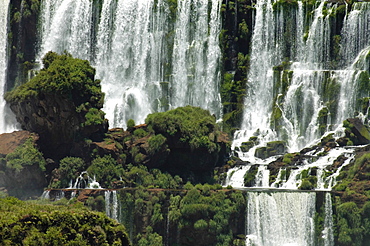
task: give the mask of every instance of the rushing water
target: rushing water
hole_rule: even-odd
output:
[[[341,169],[354,159],[354,148],[333,148],[324,156],[320,156],[319,151],[304,154],[312,158],[305,158],[301,164],[290,170],[283,168],[278,173],[274,182],[270,184],[270,172],[266,166],[276,158],[272,157],[266,160],[255,157],[255,150],[270,141],[282,140],[286,142],[288,152],[296,152],[307,146],[316,144],[324,132],[331,132],[340,137],[342,121],[349,117],[353,117],[358,107],[356,103],[358,99],[369,96],[369,91],[361,89],[361,78],[369,76],[370,26],[370,8],[368,3],[356,3],[346,15],[341,33],[340,50],[334,60],[332,52],[333,21],[329,14],[336,10],[337,5],[321,1],[315,6],[309,19],[300,1],[287,11],[279,7],[274,1],[258,0],[255,6],[254,26],[252,36],[250,65],[242,128],[235,133],[233,146],[241,159],[250,163],[228,170],[225,186],[244,187],[244,179],[254,165],[258,164],[254,180],[254,188],[283,189],[288,191],[274,193],[262,192],[248,192],[247,232],[246,245],[315,245],[314,236],[315,193],[293,193],[288,190],[298,190],[305,175],[312,172],[317,180],[315,186],[317,190],[331,190]],[[331,196],[326,192],[325,199],[325,218],[322,239],[323,245],[334,245]],[[244,152],[235,148],[250,140],[252,136],[257,145]],[[339,158],[344,159],[342,166],[332,174],[328,168]],[[319,117],[325,110],[327,114],[324,124]],[[289,27],[293,22],[294,28]]]
[[[253,136],[257,136],[261,147],[269,141],[280,140],[286,141],[289,152],[294,152],[314,143],[322,136],[323,132],[337,129],[345,118],[353,117],[355,112],[359,109],[356,103],[358,99],[369,95],[369,91],[364,91],[360,88],[361,78],[368,75],[365,70],[369,70],[369,60],[367,56],[370,44],[369,38],[370,28],[370,8],[368,3],[356,3],[346,16],[343,25],[342,31],[341,50],[338,58],[333,58],[332,28],[334,20],[329,16],[338,6],[323,1],[317,5],[312,14],[312,18],[308,20],[300,2],[292,7],[287,11],[274,5],[274,1],[260,0],[255,4],[256,10],[252,39],[251,61],[243,122],[241,130],[236,132],[234,146],[238,146]],[[320,121],[319,116],[322,109],[328,111],[325,129],[320,128]],[[284,62],[287,70],[279,71],[277,67]],[[253,149],[251,154],[245,156],[247,161],[253,153]],[[285,31],[291,29],[295,30],[289,33]],[[284,87],[284,82],[290,85]],[[294,27],[289,26],[293,21]]]
[[[3,97],[6,89],[5,83],[6,85],[6,79],[8,56],[7,48],[8,30],[8,26],[9,0],[2,0],[0,3],[0,133],[9,132],[13,131],[15,128],[15,118],[8,108],[7,109],[5,101]]]
[[[5,121],[4,117],[4,113],[3,111],[5,106],[5,102],[3,98],[3,94],[5,89],[4,87],[6,79],[7,56],[6,48],[7,34],[8,12],[9,0],[7,1],[1,1],[0,6],[0,61],[0,114],[0,131],[3,132],[5,127],[4,125]]]
[[[106,190],[105,193],[105,209],[106,215],[113,219],[118,220],[118,214],[119,208],[118,204],[117,191],[115,190],[109,191],[111,190]]]
[[[42,9],[39,59],[50,50],[58,52],[68,51],[75,57],[90,60],[97,70],[97,76],[102,82],[102,89],[106,93],[104,109],[111,127],[125,127],[128,119],[132,118],[137,123],[143,123],[146,116],[150,113],[187,105],[200,106],[209,110],[220,118],[221,106],[219,90],[220,73],[218,69],[221,55],[218,39],[221,27],[220,12],[221,0],[208,1],[192,0],[179,1],[177,8],[169,6],[168,1],[114,0],[103,0],[100,12],[89,0],[76,1],[66,0],[42,1]]]
[[[274,192],[270,193],[264,192],[248,192],[246,246],[280,245],[285,246],[303,246],[314,245],[314,221],[316,197],[315,193],[281,192]]]
[[[237,187],[244,186],[243,182],[244,174],[249,170],[250,166],[256,164],[260,164],[256,176],[255,187],[270,187],[267,164],[275,159],[261,160],[255,156],[255,150],[270,141],[281,140],[285,141],[288,152],[296,152],[307,146],[316,144],[324,133],[334,133],[338,136],[343,133],[342,123],[346,118],[355,116],[356,111],[362,112],[358,114],[366,121],[368,111],[363,113],[358,104],[359,99],[368,97],[370,92],[364,89],[364,78],[369,77],[370,27],[370,3],[355,3],[351,10],[346,12],[341,33],[340,47],[336,47],[337,53],[335,59],[330,51],[333,47],[332,28],[334,21],[329,15],[336,10],[337,5],[323,1],[319,2],[311,13],[312,17],[308,19],[306,10],[300,1],[295,5],[290,6],[289,11],[285,11],[274,1],[260,0],[255,4],[256,10],[252,39],[251,61],[242,129],[235,133],[233,146],[241,159],[250,163],[247,167],[239,167],[229,170],[226,185],[231,185]],[[327,176],[325,168],[331,165],[335,159],[343,155],[351,155],[352,150],[340,148],[332,150],[325,158],[314,154],[316,161],[306,161],[299,167],[292,171],[289,177],[281,177],[286,173],[283,169],[278,175],[277,180],[270,186],[279,188],[296,189],[300,184],[302,171],[317,167],[317,189],[330,189],[335,183],[335,179],[338,174]],[[253,136],[257,145],[244,152],[236,147],[250,140]],[[348,157],[346,164],[352,159],[353,155]],[[283,30],[294,30],[289,33]],[[282,64],[283,68],[276,67]],[[319,117],[326,114],[324,118]]]

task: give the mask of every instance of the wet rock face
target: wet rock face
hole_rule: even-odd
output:
[[[35,132],[40,136],[39,145],[45,156],[57,159],[70,154],[76,147],[75,142],[79,142],[85,138],[90,138],[94,140],[100,140],[99,138],[107,131],[108,125],[106,121],[105,124],[88,126],[83,127],[82,125],[85,120],[84,114],[76,112],[76,106],[73,101],[67,99],[62,96],[53,94],[41,94],[36,98],[13,103],[10,106],[22,128],[31,132]]]

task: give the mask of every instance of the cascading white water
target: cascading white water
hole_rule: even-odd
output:
[[[4,94],[6,89],[6,78],[8,58],[7,46],[8,36],[9,10],[9,6],[10,0],[2,0],[0,3],[0,133],[10,132],[16,130],[16,121],[14,115],[10,111],[6,105],[4,98]]]
[[[210,19],[208,19],[208,4],[204,4],[205,1],[197,0],[193,1],[179,1],[177,11],[178,20],[175,25],[175,29],[174,46],[172,60],[173,72],[171,82],[174,85],[173,96],[170,101],[173,108],[187,104],[204,107],[213,111],[219,117],[221,112],[217,111],[220,101],[220,97],[218,91],[220,75],[217,69],[218,64],[221,54],[218,44],[218,36],[220,32],[220,8],[221,2],[217,0],[213,0],[211,6]]]
[[[328,191],[325,195],[325,210],[324,225],[324,229],[322,233],[323,235],[324,242],[324,246],[332,246],[334,245],[333,224],[333,215],[331,195]]]
[[[343,65],[347,67],[352,65],[353,62],[360,52],[364,49],[370,46],[370,41],[369,37],[370,29],[370,3],[366,2],[358,2],[353,4],[352,10],[349,12],[344,21],[342,30],[341,35],[343,45],[342,46]]]
[[[250,70],[248,80],[248,85],[249,87],[246,93],[245,102],[244,113],[242,125],[242,131],[236,132],[234,144],[239,140],[243,141],[247,141],[249,137],[258,134],[260,135],[260,141],[264,142],[273,140],[276,136],[270,127],[270,118],[272,111],[271,106],[268,102],[273,98],[273,73],[272,66],[281,62],[281,57],[278,56],[279,49],[275,48],[276,39],[275,38],[275,30],[273,8],[273,1],[257,1],[255,8],[256,8],[255,25],[253,29],[252,48],[250,62]]]
[[[62,52],[66,51],[79,58],[84,59],[91,60],[92,38],[91,40],[92,35],[91,31],[92,27],[92,1],[88,0],[81,0],[77,1],[69,0],[49,0],[47,1],[42,1],[41,10],[41,17],[40,21],[41,25],[40,36],[41,43],[39,44],[40,48],[38,60],[49,51]]]
[[[7,33],[9,5],[9,0],[5,1],[6,0],[2,1],[1,0],[0,7],[0,118],[0,131],[2,134],[5,130],[5,114],[4,116],[5,101],[3,98],[3,93],[4,95],[6,77],[7,59]]]
[[[95,67],[97,72],[96,77],[102,80],[102,90],[106,93],[104,109],[111,127],[125,127],[128,119],[134,119],[136,123],[143,123],[147,114],[176,107],[188,105],[200,106],[209,110],[218,117],[222,114],[219,90],[220,73],[218,68],[221,54],[218,42],[218,36],[221,28],[220,11],[221,0],[208,1],[192,0],[179,1],[177,9],[170,8],[168,1],[160,0],[156,1],[152,0],[103,0],[101,10],[94,9],[91,1],[52,0],[42,2],[41,28],[39,60],[49,49],[58,52],[66,51],[77,57],[90,60]]]
[[[277,245],[286,246],[305,246],[314,245],[314,221],[316,197],[316,193],[291,192],[273,192],[269,193],[265,192],[248,192],[247,211],[246,221],[247,219],[246,246],[253,246]]]
[[[105,193],[105,211],[107,216],[118,221],[118,202],[117,191],[115,190],[109,191],[111,190],[106,190]]]
[[[317,141],[322,135],[319,122],[319,116],[322,109],[329,110],[327,122],[327,131],[336,129],[347,117],[353,117],[356,110],[356,100],[361,97],[367,97],[369,92],[359,91],[358,85],[365,69],[370,69],[365,65],[359,66],[358,55],[362,52],[364,58],[370,44],[368,36],[369,30],[370,8],[368,3],[356,3],[346,17],[343,25],[341,45],[342,61],[333,62],[331,53],[332,47],[332,20],[329,13],[334,12],[337,6],[322,0],[313,12],[312,20],[308,23],[300,0],[296,6],[292,4],[288,11],[283,11],[275,1],[260,0],[255,4],[256,10],[252,40],[251,61],[243,121],[240,131],[235,132],[233,147],[238,146],[243,142],[248,141],[251,136],[258,136],[261,147],[268,141],[283,140],[287,142],[289,152],[297,151]],[[290,62],[289,71],[282,71],[278,72],[281,76],[290,74],[284,78],[289,84],[286,91],[280,86],[283,78],[276,78],[275,67],[280,65],[284,61]],[[282,31],[289,28],[285,18],[295,22],[295,30],[289,33]],[[243,159],[250,161],[252,154],[238,153]],[[339,88],[335,95],[329,95],[335,88]],[[276,112],[280,112],[280,118],[276,119]],[[345,63],[345,69],[337,67]],[[286,45],[291,49],[286,51]]]
[[[254,151],[261,146],[265,146],[267,141],[280,140],[286,141],[288,152],[296,152],[308,145],[316,144],[322,135],[323,130],[327,132],[335,130],[336,137],[343,132],[342,121],[349,117],[353,117],[358,107],[358,98],[369,97],[369,91],[364,90],[361,80],[368,76],[370,60],[370,39],[364,33],[358,34],[363,30],[369,34],[370,3],[357,3],[353,6],[353,10],[348,12],[343,23],[341,46],[342,62],[330,62],[331,34],[331,23],[330,14],[338,7],[322,0],[313,12],[312,20],[308,23],[304,11],[303,5],[300,1],[285,12],[273,1],[259,0],[256,5],[255,25],[252,40],[251,62],[242,130],[236,132],[233,147],[239,146],[244,142],[251,141],[249,137],[258,136],[257,145],[246,152],[236,149],[239,157],[243,160],[250,162],[249,167],[239,167],[229,170],[226,185],[233,185],[237,187],[244,187],[243,178],[251,166],[256,164],[260,165],[255,178],[255,187],[266,187],[262,180],[268,180],[268,171],[265,166],[275,159],[261,160],[254,156]],[[340,155],[352,155],[353,150],[340,148],[331,150],[326,157],[313,155],[318,160],[304,163],[296,169],[291,171],[290,176],[286,176],[286,169],[279,172],[275,182],[269,186],[276,188],[297,189],[300,185],[302,171],[317,168],[317,189],[324,189],[329,190],[335,185],[338,172],[326,178],[327,169]],[[276,69],[282,78],[277,78],[274,74],[274,66],[278,66],[285,59],[281,50],[287,45],[283,42],[290,42],[290,61],[286,71]],[[287,34],[283,32],[285,23],[282,15],[295,22],[295,31]],[[326,129],[318,122],[321,111],[327,112]],[[279,111],[281,116],[273,126],[270,121],[273,110]],[[285,91],[280,87],[283,77],[289,73],[285,78],[289,84]],[[344,165],[348,165],[352,159],[353,155],[348,157]],[[305,26],[310,27],[306,33]],[[361,117],[366,118],[367,113]]]

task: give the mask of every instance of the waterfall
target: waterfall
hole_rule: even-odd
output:
[[[8,14],[9,0],[7,1],[1,1],[0,6],[0,41],[0,111],[1,109],[0,114],[1,115],[0,122],[0,132],[4,132],[5,128],[5,119],[4,115],[5,101],[3,98],[3,95],[5,91],[6,74],[7,62],[7,32],[8,18]]]
[[[247,211],[247,227],[246,246],[253,245],[257,246],[270,245],[282,245],[286,246],[290,245],[299,246],[314,245],[314,222],[316,195],[315,193],[291,192],[274,192],[270,193],[262,192],[248,192]]]
[[[281,57],[277,55],[280,49],[275,48],[276,39],[275,38],[275,28],[272,1],[267,1],[259,0],[255,6],[256,10],[255,25],[253,29],[252,44],[252,48],[250,62],[250,71],[248,81],[249,86],[245,100],[245,104],[242,128],[247,134],[248,137],[252,136],[258,133],[261,135],[261,140],[270,141],[276,137],[274,132],[270,128],[270,117],[272,110],[268,102],[273,98],[273,74],[272,67],[277,63],[278,65],[281,61]]]
[[[111,217],[111,205],[110,201],[111,191],[107,190],[106,192],[105,190],[105,211],[107,216],[110,217]]]
[[[280,7],[278,1],[258,0],[256,6],[251,47],[250,70],[248,76],[247,90],[245,100],[245,107],[241,129],[235,133],[233,147],[238,146],[248,141],[250,137],[258,136],[259,146],[265,146],[267,141],[285,140],[289,152],[294,152],[314,143],[326,132],[336,130],[345,118],[352,117],[358,109],[357,99],[369,96],[369,91],[361,89],[361,80],[368,75],[369,65],[369,57],[370,8],[368,3],[355,3],[352,10],[347,13],[343,24],[339,58],[333,58],[332,50],[334,35],[332,28],[333,20],[330,14],[336,10],[338,5],[322,1],[313,9],[311,19],[306,17],[305,9],[300,1],[296,4],[291,4],[288,10]],[[250,161],[255,149],[251,149],[249,154],[237,152],[242,159]],[[327,111],[326,130],[320,120],[320,112]]]
[[[324,246],[333,246],[334,244],[333,225],[333,216],[331,195],[330,193],[326,193],[325,196],[325,212],[324,225],[323,236],[324,242]]]
[[[38,60],[41,60],[42,56],[49,51],[61,52],[66,51],[79,58],[84,59],[91,60],[92,37],[91,33],[92,23],[92,1],[88,0],[81,0],[77,1],[69,0],[49,0],[47,1],[42,1],[41,10],[41,17],[40,21],[41,25],[40,36],[41,43],[39,44],[40,50]]]
[[[7,44],[8,38],[9,8],[9,4],[10,0],[2,0],[0,3],[0,133],[10,132],[16,129],[15,122],[15,118],[6,105],[4,98],[4,93],[6,92],[7,68],[8,59]]]
[[[370,29],[370,3],[363,2],[365,3],[356,2],[354,3],[351,11],[347,14],[343,24],[343,28],[341,33],[342,39],[342,53],[344,66],[350,66],[360,52],[364,49],[370,46],[370,41],[369,37]]]
[[[177,8],[170,6],[172,2],[161,0],[150,0],[146,1],[136,0],[102,0],[101,10],[89,0],[78,1],[64,0],[57,0],[49,1],[43,0],[42,5],[40,40],[39,60],[48,51],[62,52],[65,50],[76,57],[89,60],[96,68],[96,77],[102,81],[102,89],[106,95],[103,109],[112,127],[126,127],[127,119],[134,119],[136,123],[143,123],[147,114],[176,107],[189,105],[200,106],[209,110],[219,118],[221,115],[221,103],[219,91],[220,75],[219,67],[221,54],[218,41],[221,26],[220,11],[221,0],[208,1],[192,0],[179,1]]]
[[[353,161],[355,155],[354,152],[357,148],[341,148],[337,147],[328,152],[328,154],[324,156],[320,156],[320,154],[309,153],[305,154],[312,157],[302,161],[302,165],[296,166],[290,170],[290,174],[288,176],[285,168],[280,169],[275,181],[269,184],[269,171],[266,165],[260,164],[255,175],[255,180],[253,188],[275,188],[291,190],[295,190],[300,187],[302,180],[302,174],[305,172],[309,173],[314,169],[316,173],[315,175],[317,180],[315,186],[315,190],[325,190],[330,191],[337,183],[336,179],[342,169]],[[249,165],[235,167],[228,170],[224,186],[231,186],[235,188],[246,188],[244,184],[244,177],[250,171],[252,164],[247,164]],[[341,157],[345,159],[342,165],[333,173],[329,174],[328,169],[335,161]]]
[[[107,216],[118,221],[118,204],[117,191],[115,190],[109,191],[111,190],[106,190],[105,193],[105,211]]]

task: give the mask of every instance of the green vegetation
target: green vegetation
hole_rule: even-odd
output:
[[[128,131],[132,132],[134,128],[135,124],[135,121],[133,119],[129,119],[127,122],[127,131]]]
[[[345,245],[358,246],[366,245],[367,241],[364,245],[363,243],[364,229],[362,225],[362,219],[368,221],[369,217],[361,218],[362,214],[356,203],[352,202],[347,202],[342,204],[337,207],[337,230],[338,242],[339,246]],[[369,229],[366,229],[368,234]]]
[[[45,171],[45,167],[46,163],[41,152],[35,147],[34,141],[32,138],[28,138],[25,143],[18,147],[11,153],[7,154],[5,158],[0,158],[0,170],[5,170],[5,168],[16,170],[18,173],[26,166],[32,166],[34,165],[40,168],[41,171]]]
[[[258,165],[253,165],[244,176],[244,186],[247,187],[251,187],[255,185],[255,181],[256,175],[258,171]]]
[[[42,100],[46,96],[60,96],[68,100],[72,100],[76,108],[76,112],[80,113],[83,112],[85,116],[85,121],[82,126],[101,125],[104,121],[104,113],[99,109],[103,107],[104,95],[101,91],[100,81],[94,79],[95,75],[95,69],[91,67],[88,61],[74,58],[70,54],[66,53],[60,55],[53,52],[48,52],[42,60],[44,68],[40,70],[36,76],[26,83],[5,94],[6,101],[11,104],[16,104],[24,101],[38,98]]]
[[[154,154],[161,151],[161,150],[166,149],[166,151],[170,151],[166,148],[168,148],[167,144],[165,144],[167,139],[161,134],[158,134],[153,136],[148,139],[149,149],[148,148],[149,153],[153,155]]]
[[[0,241],[2,245],[130,245],[125,227],[101,213],[90,211],[79,203],[72,206],[40,205],[33,203],[21,201],[11,197],[0,199]]]
[[[111,188],[112,186],[112,182],[119,180],[122,175],[123,175],[124,171],[121,165],[118,165],[116,160],[114,159],[110,156],[105,156],[103,157],[99,157],[93,160],[91,164],[87,169],[87,173],[88,173],[90,177],[95,177],[95,179],[99,182],[101,186],[107,188]]]
[[[101,108],[104,100],[104,94],[101,92],[100,81],[94,79],[95,73],[95,69],[91,67],[88,61],[74,58],[70,54],[66,53],[61,55],[53,52],[48,52],[42,60],[43,62],[44,68],[40,70],[38,74],[27,83],[16,88],[5,96],[6,100],[11,102],[24,100],[44,94],[56,94],[63,95],[67,97],[71,97],[77,101],[81,102],[89,101],[92,107]]]
[[[244,234],[244,216],[246,203],[244,195],[241,191],[235,191],[215,190],[214,187],[207,184],[203,185],[198,184],[186,191],[182,190],[177,191],[145,190],[138,189],[134,190],[119,190],[119,198],[121,206],[121,220],[125,226],[129,229],[129,234],[138,237],[133,237],[133,244],[138,245],[156,245],[151,240],[166,242],[170,245],[234,245],[234,241],[240,240],[235,235]],[[139,215],[147,219],[142,223],[132,223]]]
[[[178,176],[172,176],[167,173],[163,173],[158,169],[154,169],[148,170],[148,168],[142,165],[136,166],[129,164],[125,169],[122,178],[125,186],[134,187],[160,188],[167,189],[179,189],[182,185],[182,179]]]
[[[218,126],[215,121],[215,116],[210,115],[209,111],[197,107],[187,106],[186,107],[182,107],[162,113],[156,113],[148,115],[145,121],[148,126],[148,129],[152,129],[157,134],[161,134],[167,139],[171,138],[169,145],[175,145],[179,143],[184,144],[194,150],[201,148],[207,149],[209,153],[218,152],[220,149],[216,143],[219,133]],[[164,141],[163,137],[161,141]]]
[[[78,175],[86,169],[86,166],[83,160],[83,159],[75,157],[64,157],[60,162],[59,168],[58,170],[60,177],[58,181],[59,182],[53,183],[52,182],[53,188],[64,188],[69,187],[69,183],[72,179],[74,181],[78,176]]]

